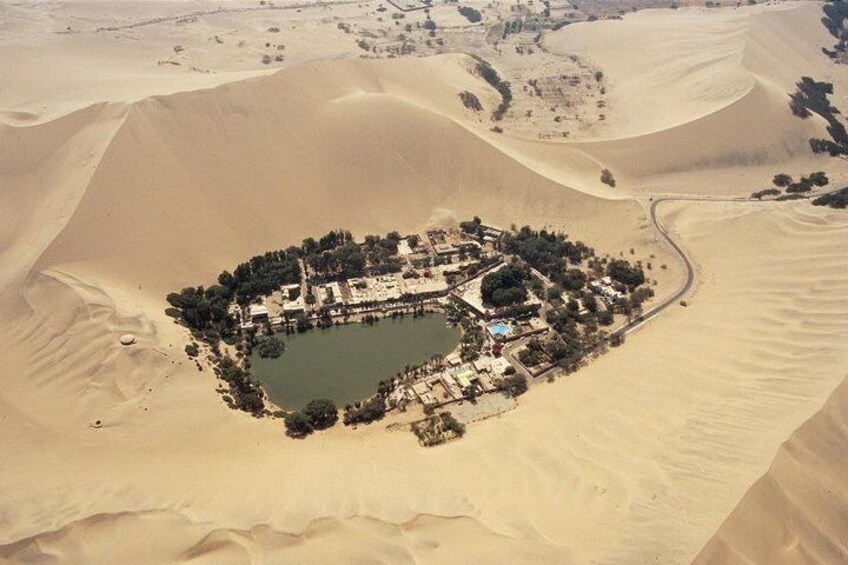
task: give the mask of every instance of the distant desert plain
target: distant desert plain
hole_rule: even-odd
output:
[[[844,112],[848,112],[848,75],[842,2],[609,0],[417,1],[2,0],[0,9],[0,563],[739,563],[848,563],[848,210],[814,203],[848,185]],[[463,439],[424,449],[406,427],[421,407],[357,427],[338,425],[301,440],[289,438],[281,420],[228,408],[210,362],[188,358],[189,330],[166,314],[168,293],[191,285],[214,285],[218,273],[256,255],[343,227],[355,236],[453,227],[476,215],[495,225],[562,231],[602,253],[653,262],[654,304],[669,306],[630,328],[625,343],[572,372],[533,382],[510,411],[468,424]],[[803,176],[824,172],[827,186],[805,184]]]

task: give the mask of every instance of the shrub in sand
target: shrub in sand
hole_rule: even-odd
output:
[[[333,426],[338,420],[338,409],[332,400],[328,399],[318,399],[310,402],[304,410],[304,414],[308,420],[311,427],[317,430],[325,429]]]
[[[612,173],[609,169],[603,169],[601,173],[600,179],[602,183],[609,185],[611,187],[616,187],[616,182]]]
[[[309,422],[308,418],[300,412],[291,412],[286,415],[284,419],[284,423],[287,431],[287,435],[294,438],[301,438],[305,437],[311,433],[313,429]]]

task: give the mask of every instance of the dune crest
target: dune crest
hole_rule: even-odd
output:
[[[610,80],[608,125],[557,141],[533,139],[528,131],[495,131],[490,115],[501,95],[473,72],[473,60],[461,54],[374,60],[321,4],[307,16],[286,3],[292,29],[276,29],[270,8],[251,10],[249,25],[237,8],[196,16],[197,3],[180,1],[159,7],[162,26],[150,17],[150,3],[0,5],[0,68],[21,57],[42,71],[28,75],[16,66],[0,101],[0,438],[10,457],[0,474],[0,561],[197,563],[306,562],[466,563],[476,561],[583,563],[831,560],[844,555],[844,407],[848,294],[848,220],[843,212],[796,202],[721,201],[768,185],[773,175],[826,169],[834,185],[848,178],[846,161],[811,155],[807,138],[823,135],[823,121],[792,117],[786,97],[803,73],[834,82],[839,97],[848,85],[843,69],[821,60],[820,46],[830,44],[814,3],[713,10],[653,11],[564,28],[535,48],[590,55]],[[425,450],[391,419],[354,430],[337,426],[303,441],[286,439],[281,421],[227,409],[207,361],[187,358],[188,331],[164,314],[166,293],[188,285],[213,284],[218,273],[250,257],[342,226],[356,234],[405,232],[478,214],[491,223],[562,230],[615,257],[643,258],[659,296],[671,296],[685,278],[676,257],[655,231],[648,210],[666,192],[698,197],[657,204],[661,222],[694,262],[694,290],[626,338],[628,343],[573,374],[532,388],[507,415],[470,425],[464,440]],[[257,55],[291,31],[283,72],[268,72]],[[433,17],[457,26],[470,24],[450,5],[433,5]],[[65,9],[80,15],[77,29],[58,27]],[[486,112],[464,107],[460,91],[478,96]],[[746,546],[746,535],[764,520],[761,542]],[[29,34],[47,29],[52,39],[29,47]],[[599,182],[605,166],[620,180],[615,189]],[[193,42],[183,55],[175,43],[183,29]],[[99,68],[88,65],[110,47]]]
[[[848,497],[844,482],[844,470],[848,465],[848,454],[845,449],[848,436],[848,380],[843,380],[822,409],[800,427],[781,447],[767,473],[755,483],[695,559],[695,563],[835,563],[845,561],[848,556],[848,539],[843,528]]]

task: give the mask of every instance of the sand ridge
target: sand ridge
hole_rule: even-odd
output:
[[[788,4],[740,10],[646,12],[617,21],[575,25],[556,33],[567,51],[586,48],[625,94],[611,109],[606,139],[548,142],[495,132],[461,105],[456,92],[472,89],[490,106],[498,94],[472,73],[465,55],[375,60],[298,61],[276,74],[249,60],[222,60],[236,75],[184,79],[163,70],[150,76],[148,48],[171,50],[175,32],[165,24],[118,30],[113,61],[128,61],[123,73],[109,77],[110,62],[92,76],[55,77],[49,66],[0,98],[5,124],[0,126],[0,377],[0,437],[12,461],[0,473],[0,559],[11,562],[323,562],[450,563],[520,561],[569,563],[672,562],[733,558],[791,562],[845,555],[839,470],[846,355],[848,224],[843,213],[799,203],[681,202],[660,203],[659,218],[696,264],[697,283],[686,301],[639,328],[622,347],[567,378],[533,389],[510,414],[473,425],[463,441],[424,451],[410,434],[375,425],[356,430],[335,428],[302,442],[286,440],[278,421],[255,419],[224,407],[208,369],[200,373],[181,351],[188,336],[163,313],[165,292],[204,280],[250,255],[343,225],[359,235],[457,220],[475,213],[502,225],[529,223],[567,231],[609,253],[635,251],[669,268],[656,274],[664,296],[681,284],[682,272],[649,223],[648,198],[667,192],[717,198],[761,188],[775,172],[826,168],[834,181],[845,177],[844,161],[819,159],[801,151],[808,137],[821,132],[821,122],[792,118],[784,99],[795,73],[810,68],[842,88],[845,73],[821,63],[817,5]],[[645,46],[645,67],[673,73],[641,83],[623,74],[633,62],[611,43],[606,25],[666,47],[680,46],[680,64]],[[88,26],[101,25],[103,7],[121,12],[118,23],[149,17],[150,4],[70,6]],[[14,46],[54,16],[3,5]],[[240,12],[190,21],[205,42],[223,22],[245,25]],[[652,93],[673,112],[639,116],[639,91]],[[743,547],[751,519],[768,521],[759,547]],[[807,475],[837,486],[831,498],[803,489]],[[596,178],[601,167],[613,166],[622,186],[610,192]],[[104,47],[92,44],[62,55],[83,63]],[[154,8],[168,17],[204,6],[181,2]],[[186,62],[215,61],[210,49],[186,54]],[[703,23],[705,31],[684,42],[678,30]],[[787,551],[772,551],[780,537],[801,540]],[[340,47],[329,40],[315,51],[317,60]],[[124,332],[136,335],[136,347],[118,345]],[[130,48],[133,36],[159,40]],[[252,21],[256,34],[274,22]],[[37,84],[56,87],[38,99]],[[770,34],[785,39],[768,52]],[[825,515],[825,524],[800,518]]]

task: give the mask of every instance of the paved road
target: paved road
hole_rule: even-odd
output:
[[[753,203],[767,202],[748,197],[726,197],[671,196],[667,197],[661,197],[651,201],[650,212],[650,219],[655,229],[663,240],[668,244],[683,264],[686,272],[686,279],[683,285],[676,293],[647,311],[641,316],[616,331],[611,335],[625,335],[656,316],[667,308],[678,302],[692,289],[695,277],[694,266],[682,248],[673,239],[657,219],[657,208],[662,202],[673,201],[698,202],[720,202]],[[841,187],[815,193],[815,197],[841,190]]]
[[[658,234],[670,247],[684,265],[686,277],[684,283],[679,290],[662,302],[649,309],[639,317],[613,333],[613,335],[625,335],[676,303],[688,293],[694,283],[695,277],[694,266],[679,244],[673,239],[657,219],[657,207],[663,202],[677,200],[673,198],[662,198],[652,201],[650,208],[650,220]]]
[[[646,311],[640,316],[610,334],[607,342],[614,336],[623,336],[633,331],[668,308],[679,302],[691,289],[694,284],[695,278],[694,265],[681,247],[670,235],[657,219],[657,209],[660,204],[667,201],[755,203],[768,202],[746,197],[662,196],[651,200],[649,214],[651,222],[657,232],[683,264],[686,272],[686,278],[683,285],[673,295]],[[536,380],[559,368],[555,365],[535,376]],[[816,197],[841,190],[841,187],[815,193]],[[591,354],[595,349],[587,351],[586,355]]]
[[[649,215],[652,224],[659,235],[671,248],[683,264],[686,272],[686,280],[679,290],[662,302],[649,309],[637,318],[611,333],[603,343],[585,352],[586,356],[607,345],[610,339],[615,336],[623,336],[634,330],[680,300],[692,287],[695,279],[694,266],[681,247],[673,239],[658,220],[656,214],[657,208],[662,202],[680,200],[738,201],[736,199],[727,199],[721,200],[705,198],[701,199],[681,197],[664,197],[651,201]],[[536,380],[542,380],[538,377],[546,376],[559,368],[556,364],[536,375]],[[741,202],[745,199],[737,199]]]

